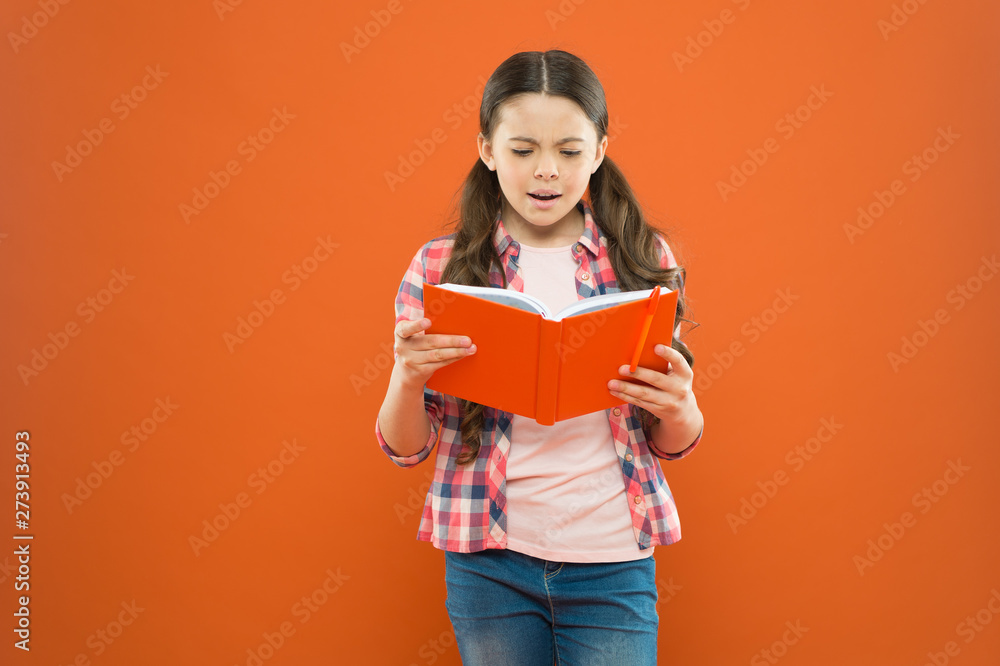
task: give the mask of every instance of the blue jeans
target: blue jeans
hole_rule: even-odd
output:
[[[464,666],[519,666],[620,665],[639,666],[656,664],[658,623],[654,556],[634,561],[598,563],[552,562],[507,549],[489,549],[473,553],[445,552],[447,597],[446,606]]]

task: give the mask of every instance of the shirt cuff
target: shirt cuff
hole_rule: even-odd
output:
[[[382,451],[397,465],[401,467],[411,467],[419,463],[428,457],[435,443],[439,433],[435,432],[432,428],[429,438],[423,449],[415,454],[407,456],[402,456],[396,455],[386,442],[381,432],[378,420],[376,417],[375,432],[377,440]]]
[[[704,429],[704,423],[698,435],[691,444],[681,451],[673,453],[669,453],[663,452],[656,448],[652,441],[652,437],[647,443],[651,453],[657,457],[668,460],[676,460],[691,454],[696,446],[700,441],[702,437]]]

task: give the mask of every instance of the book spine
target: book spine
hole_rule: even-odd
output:
[[[559,346],[562,334],[562,321],[554,321],[540,317],[539,356],[539,364],[537,378],[536,422],[542,425],[553,425],[555,421],[557,403],[558,375],[560,363]]]

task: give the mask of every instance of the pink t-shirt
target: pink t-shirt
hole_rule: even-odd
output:
[[[550,561],[579,562],[604,562],[633,560],[652,556],[653,547],[640,552],[633,529],[621,468],[606,412],[600,411],[544,426],[529,418],[513,414],[512,437],[506,477],[507,548]],[[520,244],[519,263],[524,282],[524,292],[541,299],[553,313],[579,300],[574,278],[578,266],[571,252],[572,245],[555,248],[536,248]]]

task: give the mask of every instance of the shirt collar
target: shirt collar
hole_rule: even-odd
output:
[[[596,258],[599,254],[600,240],[601,236],[599,227],[594,220],[591,209],[587,203],[581,199],[576,207],[583,212],[585,220],[585,228],[577,243],[584,247]],[[495,228],[493,240],[498,256],[502,256],[512,244],[516,243],[506,230],[502,220],[502,208],[494,220]],[[514,254],[520,254],[516,250]]]

